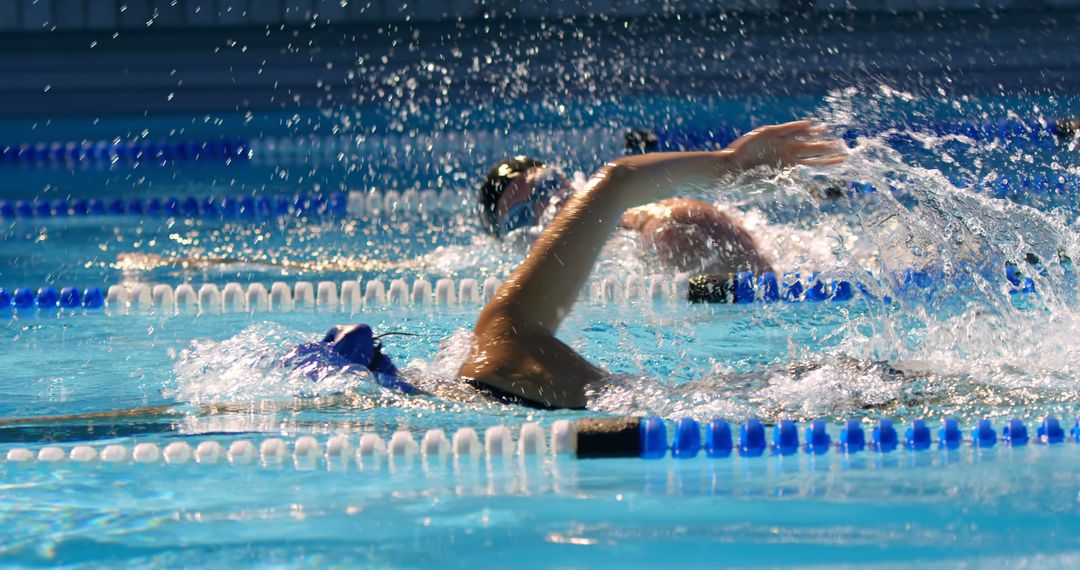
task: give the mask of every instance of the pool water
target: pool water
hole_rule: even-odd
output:
[[[827,419],[835,439],[843,420],[892,418],[898,428],[919,417],[936,426],[950,415],[968,430],[978,419],[1023,419],[1032,435],[1044,416],[1060,417],[1067,430],[1080,414],[1075,273],[1060,259],[1078,259],[1076,192],[994,192],[995,180],[1079,176],[1075,143],[1044,134],[987,141],[896,126],[1066,116],[1076,101],[1058,97],[1000,98],[912,94],[884,89],[876,93],[838,91],[825,98],[746,101],[736,127],[806,115],[817,117],[839,133],[862,128],[848,165],[821,173],[804,169],[729,180],[714,188],[686,189],[738,214],[780,270],[857,283],[867,291],[846,302],[688,306],[667,301],[580,302],[563,326],[559,337],[618,377],[590,394],[588,412],[530,410],[486,401],[454,382],[479,305],[365,306],[354,309],[195,313],[157,310],[0,311],[6,334],[0,395],[0,449],[121,445],[250,440],[348,437],[408,430],[418,439],[429,429],[511,427],[601,415],[765,421]],[[286,461],[280,465],[0,462],[0,555],[12,566],[453,566],[581,567],[666,564],[745,566],[1076,566],[1080,446],[1033,444],[1012,447],[845,452],[681,460],[532,460],[334,469],[321,458],[310,470]],[[464,130],[468,155],[449,153],[442,172],[359,144],[324,164],[276,155],[232,163],[111,164],[83,174],[64,166],[7,167],[1,199],[20,200],[90,197],[242,196],[260,192],[383,192],[425,188],[453,194],[437,212],[413,208],[269,218],[124,216],[3,219],[0,229],[0,287],[216,284],[323,281],[505,277],[528,251],[525,243],[497,243],[478,233],[468,206],[468,191],[496,155],[548,148],[569,171],[588,171],[621,146],[617,120],[684,113],[688,122],[726,124],[740,101],[654,99],[595,107],[593,115],[614,140],[565,145],[593,125],[537,121],[546,127],[518,140]],[[292,346],[315,339],[334,323],[360,322],[418,335],[388,337],[386,351],[429,396],[407,396],[379,388],[364,376],[327,372],[316,383],[280,364]],[[617,235],[604,252],[593,279],[669,274],[628,235]],[[838,182],[870,183],[879,191],[826,198],[817,190]],[[1006,278],[1006,262],[1032,279],[1036,293],[1022,293]],[[1037,254],[1045,271],[1023,260]],[[118,416],[102,412],[144,409]]]
[[[295,566],[461,567],[510,564],[523,567],[669,564],[678,560],[695,567],[716,559],[732,567],[895,567],[918,563],[935,569],[967,565],[1070,567],[1076,563],[1075,490],[1076,449],[1029,446],[1023,449],[860,457],[847,461],[834,454],[813,461],[766,458],[684,462],[627,460],[586,461],[552,466],[499,466],[396,473],[297,471],[290,465],[274,468],[188,465],[128,468],[68,467],[63,470],[3,466],[4,479],[19,490],[5,492],[5,560],[13,566],[122,564],[127,567],[264,565]]]

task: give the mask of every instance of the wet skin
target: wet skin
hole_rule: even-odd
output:
[[[676,267],[682,258],[694,260],[688,252],[716,247],[742,252],[753,265],[752,242],[724,213],[698,201],[670,198],[682,184],[708,184],[722,176],[761,166],[826,165],[842,162],[842,143],[822,140],[823,131],[805,120],[754,130],[720,152],[660,153],[621,158],[605,165],[591,178],[582,191],[572,196],[535,244],[526,259],[486,305],[478,318],[471,351],[458,375],[550,407],[584,408],[586,385],[607,377],[607,372],[591,364],[554,336],[584,285],[604,243],[617,226],[638,229],[661,256],[665,250]],[[169,406],[41,418],[8,419],[4,422],[19,430],[23,422],[73,420],[87,422],[107,418],[174,417],[177,411]],[[670,232],[669,223],[691,229],[689,235]]]
[[[698,200],[683,198],[673,198],[628,211],[622,216],[621,227],[639,232],[644,246],[653,251],[663,263],[680,271],[723,275],[744,271],[750,271],[759,274],[772,271],[771,266],[757,247],[753,238],[742,225],[728,214],[711,204]]]
[[[668,249],[676,261],[692,246],[684,237],[665,238],[663,225],[674,220],[676,211],[702,229],[714,226],[719,237],[710,244],[708,234],[698,238],[703,246],[724,247],[738,234],[729,230],[727,221],[713,216],[691,201],[663,204],[683,185],[713,183],[720,177],[759,167],[822,166],[843,162],[843,143],[823,139],[824,131],[807,120],[756,129],[737,140],[725,150],[714,152],[658,153],[625,157],[610,162],[594,174],[582,190],[572,196],[533,246],[526,260],[517,268],[482,311],[477,321],[471,353],[459,371],[460,379],[486,385],[550,408],[584,408],[586,386],[607,376],[554,336],[556,331],[582,290],[602,247],[615,228],[623,224],[651,231],[657,250]],[[669,214],[650,215],[648,209],[625,220],[627,212],[650,204],[669,210]]]

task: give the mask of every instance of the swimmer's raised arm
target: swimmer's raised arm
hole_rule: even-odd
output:
[[[842,143],[822,140],[823,130],[806,120],[758,129],[738,139],[724,150],[713,152],[656,153],[619,158],[605,165],[573,196],[540,237],[525,260],[487,304],[478,319],[472,353],[458,374],[466,381],[551,407],[583,407],[585,385],[604,374],[555,338],[554,334],[577,298],[603,246],[626,210],[673,196],[682,185],[712,183],[719,177],[760,166],[825,165],[842,161]]]

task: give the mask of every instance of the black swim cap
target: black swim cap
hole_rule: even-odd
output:
[[[692,303],[727,303],[732,291],[732,281],[730,276],[711,275],[707,274],[703,274],[693,277],[689,281],[688,301]]]
[[[496,210],[499,199],[505,191],[508,185],[516,178],[524,174],[531,169],[546,166],[544,162],[521,155],[503,161],[494,166],[488,173],[484,183],[480,189],[478,200],[481,225],[489,234],[499,234],[496,216]]]
[[[1074,117],[1074,118],[1058,119],[1052,127],[1052,131],[1059,137],[1063,139],[1070,139],[1080,131],[1080,118]]]

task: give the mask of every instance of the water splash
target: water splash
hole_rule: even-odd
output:
[[[895,403],[902,398],[905,380],[902,372],[886,364],[855,361],[850,359],[825,357],[815,364],[794,364],[766,371],[738,372],[719,366],[700,380],[674,385],[648,377],[623,377],[592,389],[589,405],[590,409],[615,414],[636,415],[645,412],[663,417],[730,418],[760,417],[769,420],[784,418],[808,419],[831,416],[860,409],[879,408]]]
[[[971,186],[958,186],[949,180],[956,172],[981,175],[985,181],[1014,173],[1063,168],[1056,147],[1040,155],[1004,141],[983,145],[953,135],[915,134],[919,148],[895,147],[900,129],[881,125],[925,121],[929,117],[910,110],[941,106],[935,98],[884,88],[868,96],[849,89],[830,94],[817,116],[837,132],[853,130],[875,133],[857,139],[845,166],[827,170],[795,169],[760,178],[760,173],[730,181],[708,193],[715,200],[738,209],[760,243],[784,268],[824,270],[823,277],[854,281],[873,294],[828,334],[835,342],[814,347],[803,344],[810,321],[761,318],[761,325],[785,327],[791,340],[787,354],[752,372],[718,363],[698,380],[677,384],[644,374],[622,377],[592,392],[590,408],[611,413],[734,418],[756,415],[766,418],[856,415],[949,413],[967,416],[1044,413],[1048,409],[1075,409],[1080,387],[1080,352],[1072,336],[1080,322],[1075,299],[1077,281],[1067,262],[1077,256],[1077,223],[1067,201],[1046,208],[988,195]],[[831,200],[817,190],[829,186],[846,189],[850,181],[868,183],[883,191],[868,195],[851,193]],[[1006,263],[1034,281],[1038,295],[1020,295],[1006,275]],[[984,122],[993,108],[968,101],[966,122]],[[625,342],[621,348],[642,355],[641,348]],[[785,311],[782,305],[763,312]]]
[[[840,205],[826,203],[807,189],[822,179],[821,172],[800,169],[784,172],[764,182],[743,183],[744,203],[759,206],[764,217],[775,217],[797,201],[802,209],[792,224],[816,232],[818,248],[831,241],[835,262],[824,275],[856,281],[879,296],[890,295],[896,304],[887,308],[875,299],[839,329],[840,341],[816,356],[812,372],[794,372],[788,364],[747,377],[724,370],[712,370],[702,381],[674,387],[643,379],[627,393],[609,392],[595,400],[600,409],[625,413],[641,407],[663,414],[793,417],[850,413],[863,409],[894,412],[938,410],[977,415],[994,409],[1075,404],[1080,373],[1080,351],[1072,338],[1080,319],[1075,302],[1076,280],[1058,260],[1077,257],[1077,229],[1066,207],[1043,210],[952,185],[943,168],[933,168],[892,146],[893,129],[858,139],[845,166],[827,171],[827,180],[867,182],[884,191],[869,195],[848,195]],[[932,106],[924,97],[885,88],[869,97],[849,90],[831,94],[819,115],[835,130],[867,129],[903,105]],[[1005,156],[1029,171],[1040,168],[1027,153],[1006,151],[999,145],[984,149],[968,148],[965,155],[988,178],[996,175],[986,167]],[[1012,263],[1035,283],[1038,296],[1016,296],[1017,287],[1006,279],[1005,263]],[[919,142],[932,153],[956,141],[956,137],[919,134]],[[758,231],[759,240],[782,250],[775,234]],[[786,362],[805,363],[802,347],[793,347]],[[788,325],[793,338],[806,323]],[[982,107],[970,121],[982,120]],[[780,227],[766,221],[759,228]]]
[[[883,88],[869,95],[845,89],[831,94],[816,115],[833,129],[871,132],[854,142],[848,164],[826,171],[795,169],[756,180],[740,179],[710,193],[715,202],[738,215],[781,270],[825,270],[825,277],[855,280],[878,297],[890,295],[892,306],[873,300],[860,304],[829,332],[832,342],[809,346],[801,339],[818,324],[798,319],[750,320],[747,327],[776,326],[789,332],[789,351],[755,370],[723,364],[728,355],[716,353],[716,364],[689,383],[669,383],[647,373],[619,377],[591,392],[590,408],[611,413],[741,417],[754,414],[769,418],[938,411],[973,414],[1024,407],[1071,405],[1079,400],[1080,354],[1070,336],[1080,322],[1073,296],[1076,285],[1057,262],[1061,256],[1078,257],[1077,220],[1068,203],[1050,208],[997,198],[950,182],[959,175],[982,182],[1020,172],[1075,170],[1056,148],[1044,153],[1015,148],[1005,140],[983,144],[957,135],[902,132],[895,124],[930,120],[930,109],[953,108],[953,118],[975,123],[992,117],[998,108],[958,97],[959,107],[938,97]],[[363,379],[333,374],[313,390],[310,380],[285,374],[273,365],[298,338],[283,329],[248,329],[231,340],[199,343],[178,357],[176,396],[186,401],[296,397],[368,389]],[[467,215],[433,230],[454,233],[459,239],[409,262],[431,274],[504,274],[524,258],[530,239],[497,242],[476,234]],[[414,359],[403,369],[412,382],[448,402],[486,403],[452,380],[472,340],[460,331],[449,338],[433,360]],[[595,275],[647,274],[661,269],[631,236],[619,235],[604,250]],[[1038,297],[1015,296],[1003,270],[1008,261],[1035,281]],[[819,190],[831,186],[845,189],[849,181],[868,183],[883,191],[829,198]],[[698,328],[697,316],[644,314],[647,323]],[[638,356],[653,349],[628,342],[620,348]],[[925,286],[908,269],[920,271],[933,286]],[[783,306],[764,308],[764,314],[781,314]],[[1036,255],[1044,272],[1024,259]]]
[[[192,341],[191,346],[176,354],[174,369],[176,378],[174,386],[165,390],[165,396],[195,404],[221,402],[251,402],[264,399],[311,398],[349,393],[372,396],[382,392],[366,369],[313,360],[300,366],[286,366],[289,356],[298,344],[313,340],[275,323],[257,323],[249,326],[235,336],[219,341],[205,339]]]

